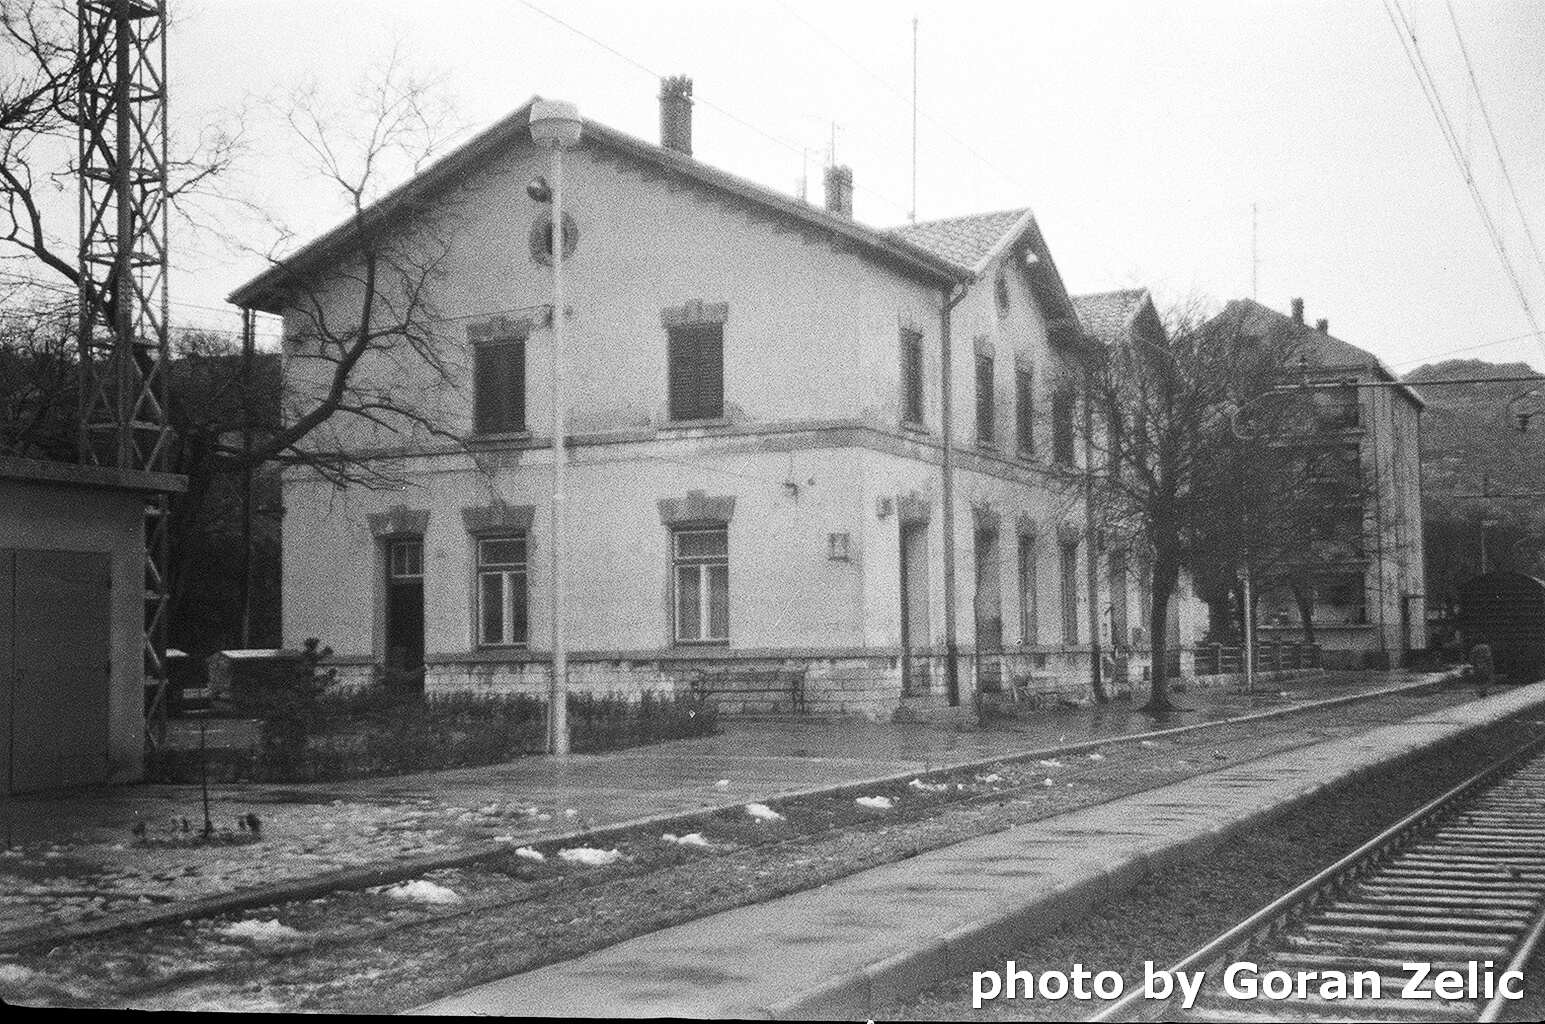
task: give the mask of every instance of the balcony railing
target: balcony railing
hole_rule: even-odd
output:
[[[1263,643],[1255,645],[1254,660],[1256,671],[1283,671],[1321,668],[1321,648],[1315,644]],[[1195,653],[1195,671],[1198,676],[1244,673],[1244,651],[1242,647],[1212,644],[1197,646]]]

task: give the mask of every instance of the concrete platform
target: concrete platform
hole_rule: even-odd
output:
[[[1321,792],[1405,756],[1529,709],[1545,707],[1545,682],[1356,735],[1280,754],[994,835],[981,837],[845,878],[826,886],[644,935],[587,956],[486,984],[419,1009],[420,1013],[566,1016],[805,1017],[869,1017],[886,1003],[963,972],[992,951],[1044,932],[1166,865],[1202,855],[1239,830],[1266,822]]]

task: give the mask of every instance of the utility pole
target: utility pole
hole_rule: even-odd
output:
[[[253,491],[254,485],[251,393],[255,359],[255,309],[242,308],[242,378],[241,401],[243,461],[242,480],[242,546],[240,592],[241,596],[241,644],[244,649],[251,649],[253,533]]]
[[[1259,264],[1258,241],[1258,205],[1252,201],[1251,207],[1252,219],[1252,248],[1251,263],[1252,283],[1251,292],[1252,300],[1258,300],[1258,276]]]

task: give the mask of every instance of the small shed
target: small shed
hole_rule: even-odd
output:
[[[140,779],[144,760],[144,702],[145,528],[147,499],[185,486],[180,476],[0,456],[0,791],[9,794]]]

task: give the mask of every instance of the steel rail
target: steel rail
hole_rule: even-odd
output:
[[[1497,761],[1427,803],[1349,853],[1172,965],[1169,973],[1211,968],[1220,961],[1284,930],[1331,896],[1341,892],[1382,865],[1437,819],[1446,816],[1461,803],[1514,770],[1521,762],[1545,747],[1545,735],[1527,741]],[[1086,1020],[1099,1021],[1170,1019],[1164,1016],[1173,999],[1149,1000],[1140,988],[1133,990]],[[1545,914],[1541,915],[1519,953],[1523,958],[1539,942],[1545,926]]]

